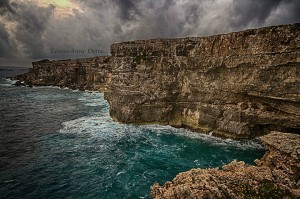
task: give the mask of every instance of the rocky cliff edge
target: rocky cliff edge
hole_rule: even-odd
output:
[[[276,131],[300,133],[300,24],[278,26],[249,30],[214,36],[177,39],[158,39],[127,42],[111,45],[112,60],[111,64],[112,70],[111,80],[105,93],[105,97],[109,102],[111,115],[115,120],[126,123],[156,123],[187,128],[204,133],[209,133],[216,136],[234,138],[245,138],[254,137]]]
[[[189,171],[178,174],[171,182],[167,182],[163,185],[156,184],[151,187],[151,196],[155,199],[171,199],[178,198],[182,199],[187,198],[191,199],[202,198],[230,198],[234,199],[253,198],[270,198],[274,199],[291,198],[291,199],[300,198],[300,135],[277,132],[273,132],[265,136],[261,137],[267,151],[263,158],[255,161],[256,166],[251,166],[244,163],[235,161],[223,166],[221,171],[217,168],[211,169],[193,169]]]

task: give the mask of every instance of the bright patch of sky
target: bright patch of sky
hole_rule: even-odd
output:
[[[55,7],[54,16],[57,17],[63,17],[74,14],[74,10],[82,11],[81,6],[77,3],[75,1],[69,0],[31,0],[31,2],[33,2],[37,4],[38,6],[47,7],[51,5],[54,5]]]

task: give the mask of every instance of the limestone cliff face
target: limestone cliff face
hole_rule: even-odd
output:
[[[215,136],[237,138],[248,138],[267,133],[273,130],[296,133],[300,133],[300,24],[277,26],[213,36],[177,39],[159,39],[135,41],[115,44],[111,46],[111,56],[90,58],[74,60],[50,61],[45,60],[33,63],[33,67],[27,74],[16,77],[30,85],[53,85],[85,90],[98,90],[105,93],[105,97],[109,102],[111,115],[115,120],[125,123],[156,123],[188,128],[205,133],[211,133]]]
[[[106,84],[110,77],[111,72],[109,63],[111,58],[109,57],[94,57],[92,58],[88,58],[72,60],[64,60],[54,61],[44,60],[37,62],[33,62],[33,68],[30,68],[27,74],[17,76],[16,78],[24,82],[28,85],[47,86],[51,85],[64,87],[68,87],[72,89],[89,90],[93,90],[104,91]]]
[[[207,37],[176,39],[159,39],[136,41],[114,44],[111,47],[112,58],[110,62],[112,73],[105,95],[110,105],[110,114],[115,120],[126,123],[155,123],[166,124],[178,127],[185,127],[207,133],[212,132],[215,136],[238,138],[249,138],[275,130],[300,133],[300,24],[289,25],[270,27]]]
[[[270,198],[274,199],[289,198],[300,198],[300,164],[299,160],[300,154],[300,136],[293,134],[287,134],[279,132],[273,132],[261,138],[267,150],[267,152],[262,159],[256,160],[257,166],[253,166],[247,165],[243,162],[234,161],[227,165],[224,165],[220,171],[218,168],[212,169],[193,169],[189,171],[178,174],[171,182],[167,182],[162,186],[156,184],[151,187],[151,194],[154,199],[193,198],[230,198],[234,199],[251,198]]]

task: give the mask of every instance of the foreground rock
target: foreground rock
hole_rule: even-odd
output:
[[[300,135],[292,134],[287,134],[279,132],[273,132],[268,135],[262,137],[261,139],[265,146],[267,152],[263,158],[255,161],[258,166],[251,166],[241,162],[234,161],[222,167],[222,170],[216,169],[193,169],[189,171],[178,174],[171,182],[167,182],[162,186],[156,184],[151,187],[151,195],[154,199],[209,198],[234,198],[238,199],[247,198],[270,198],[274,199],[289,198],[300,198]]]

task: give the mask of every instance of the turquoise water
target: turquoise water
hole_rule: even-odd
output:
[[[30,88],[12,86],[12,82],[2,79],[0,83],[1,116],[0,137],[0,198],[106,198],[110,199],[129,198],[149,198],[150,186],[156,182],[163,183],[167,180],[171,180],[180,172],[195,168],[219,167],[235,159],[244,161],[251,164],[257,158],[261,158],[264,152],[262,147],[255,141],[240,142],[229,140],[223,140],[181,129],[177,129],[167,126],[151,125],[141,126],[120,124],[111,120],[108,112],[109,108],[101,93],[74,91],[52,87],[36,87]]]

